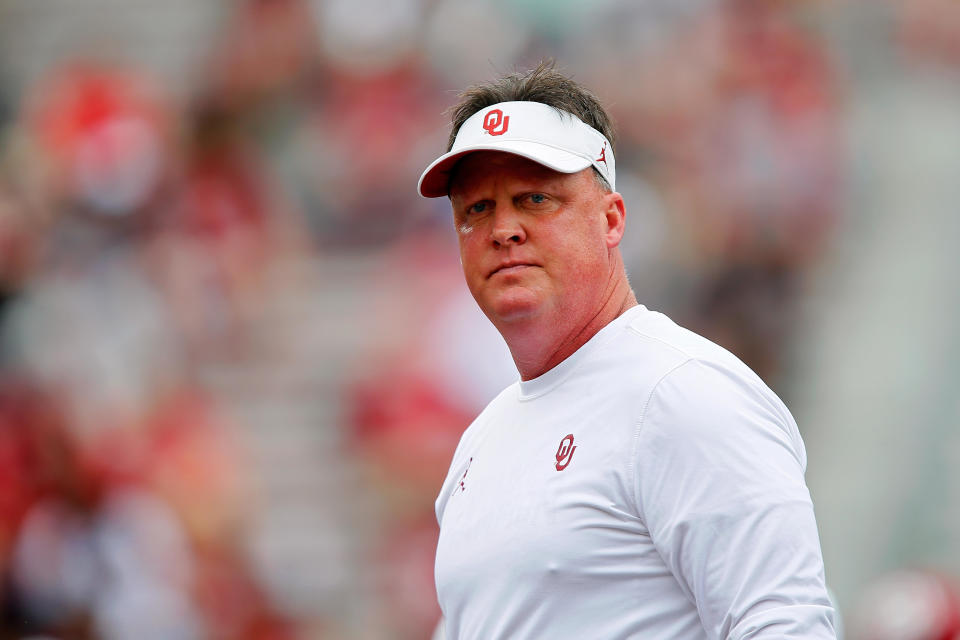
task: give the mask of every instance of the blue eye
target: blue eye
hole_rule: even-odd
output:
[[[468,213],[481,213],[485,211],[487,207],[487,202],[479,202],[472,205],[468,208]]]
[[[544,203],[547,200],[545,195],[537,193],[533,193],[535,194],[530,194],[529,198],[533,203],[538,204]]]

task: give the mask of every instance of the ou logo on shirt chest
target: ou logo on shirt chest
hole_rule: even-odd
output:
[[[561,441],[556,454],[556,471],[563,471],[570,463],[576,447],[574,444],[574,438],[573,434],[567,434]]]

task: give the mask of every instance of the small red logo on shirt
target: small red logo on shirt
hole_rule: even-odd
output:
[[[483,129],[487,131],[490,135],[496,136],[504,134],[507,130],[509,123],[509,116],[504,116],[503,111],[499,109],[493,109],[485,115],[483,123]]]
[[[567,434],[561,441],[556,454],[556,469],[560,471],[564,470],[569,464],[576,448],[573,444],[574,440],[574,436],[571,434]]]
[[[459,482],[459,488],[460,492],[465,491],[465,480],[471,464],[472,464],[472,456],[468,462],[467,466]]]

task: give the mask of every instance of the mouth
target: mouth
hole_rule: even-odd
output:
[[[539,266],[531,263],[510,262],[499,266],[489,273],[488,277],[491,277],[497,274],[507,275],[521,272],[525,269]]]

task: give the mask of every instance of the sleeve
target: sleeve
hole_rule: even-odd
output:
[[[694,604],[709,638],[726,640],[795,639],[835,639],[834,614],[825,584],[822,556],[811,500],[804,479],[805,453],[793,419],[777,397],[758,380],[692,359],[672,371],[657,384],[641,417],[634,454],[638,508],[659,554]]]

